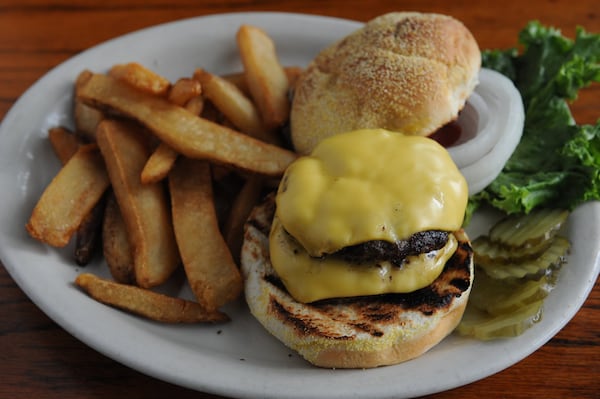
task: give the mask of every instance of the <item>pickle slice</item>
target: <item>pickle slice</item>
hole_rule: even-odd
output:
[[[543,302],[555,284],[556,270],[565,262],[565,258],[570,246],[569,241],[557,234],[567,219],[569,212],[562,210],[543,209],[534,211],[527,215],[514,215],[504,218],[490,229],[489,235],[480,237],[473,241],[474,259],[476,266],[476,273],[467,308],[461,322],[457,328],[459,334],[485,340],[518,336],[541,319]]]
[[[467,336],[482,340],[489,340],[501,338],[508,338],[520,335],[526,330],[541,320],[542,314],[543,300],[540,299],[520,308],[516,312],[502,313],[498,315],[491,315],[472,306],[468,305],[461,322],[456,330],[460,335]]]
[[[493,226],[489,233],[490,239],[500,245],[511,248],[530,247],[552,238],[568,218],[569,212],[565,210],[555,209],[541,209],[535,210],[525,215],[512,215],[503,219]]]
[[[565,257],[570,246],[568,240],[557,235],[552,241],[551,245],[535,259],[526,260],[521,262],[517,262],[504,264],[500,263],[493,263],[489,264],[483,263],[478,263],[477,257],[475,260],[477,266],[492,278],[501,279],[515,278],[515,279],[536,277],[547,273],[553,268],[559,267],[565,261]]]
[[[543,240],[533,245],[524,247],[510,248],[501,245],[497,242],[491,240],[489,236],[480,236],[472,242],[473,252],[478,264],[484,264],[488,266],[511,263],[517,263],[536,258],[552,244],[552,239]]]
[[[492,315],[515,312],[531,303],[545,298],[552,288],[547,276],[543,276],[537,280],[523,280],[511,281],[495,279],[488,276],[484,273],[478,273],[474,281],[473,287],[470,294],[470,300],[469,305],[475,307]]]

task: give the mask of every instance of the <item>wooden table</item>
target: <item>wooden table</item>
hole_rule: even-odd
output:
[[[326,15],[365,21],[380,14],[395,10],[433,11],[450,14],[460,19],[471,29],[482,48],[503,48],[515,45],[518,31],[532,18],[559,28],[566,34],[572,36],[576,25],[582,25],[589,31],[600,32],[600,11],[597,0],[521,0],[485,1],[476,6],[474,1],[333,0],[324,2],[300,0],[264,1],[133,0],[106,0],[98,2],[79,0],[0,0],[0,119],[4,116],[15,101],[27,88],[50,69],[82,50],[106,40],[144,27],[188,17],[236,11],[283,11]],[[0,266],[0,398],[136,398],[141,397],[216,398],[212,395],[195,392],[145,376],[95,352],[63,330],[36,307],[13,281],[4,268]],[[600,286],[599,282],[575,318],[547,344],[529,357],[506,370],[470,385],[434,395],[430,398],[600,398]],[[573,106],[577,119],[584,123],[594,122],[600,115],[600,90],[596,86],[587,90]]]

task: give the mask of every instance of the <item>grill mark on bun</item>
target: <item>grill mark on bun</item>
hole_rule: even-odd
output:
[[[450,280],[450,284],[454,286],[460,290],[460,291],[464,291],[470,286],[470,282],[468,279],[460,278],[456,278],[451,281]]]
[[[269,274],[264,276],[265,281],[276,287],[280,290],[282,291],[286,291],[285,287],[283,283],[277,276],[272,274]]]
[[[351,336],[328,329],[326,325],[313,313],[297,312],[293,303],[283,302],[275,295],[271,295],[269,301],[269,312],[273,317],[277,318],[282,322],[286,324],[292,325],[297,334],[304,336],[325,336],[337,340],[345,340],[352,339]],[[318,315],[318,310],[314,310],[316,311]]]
[[[293,325],[295,329],[301,332],[306,335],[318,333],[318,327],[311,325],[310,319],[308,320],[304,320],[292,312],[287,309],[284,304],[283,304],[274,297],[271,297],[270,305],[272,309],[272,313],[277,316],[282,320]]]
[[[246,224],[253,227],[259,231],[266,236],[268,236],[271,228],[272,215],[274,215],[275,211],[275,193],[269,193],[263,202],[265,214],[271,215],[271,218],[248,218]],[[248,231],[247,226],[244,230],[246,235]]]
[[[382,337],[385,333],[379,329],[375,328],[374,327],[373,325],[366,323],[352,323],[351,325],[365,332],[366,332],[375,337]]]

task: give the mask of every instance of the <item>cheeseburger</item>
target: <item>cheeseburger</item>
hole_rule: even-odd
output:
[[[472,251],[467,237],[461,228],[468,196],[466,182],[444,148],[432,139],[378,129],[357,131],[336,135],[321,141],[310,155],[299,158],[287,170],[276,194],[254,210],[247,223],[242,253],[242,270],[246,281],[245,294],[251,312],[269,332],[317,366],[337,368],[364,368],[393,364],[419,356],[448,335],[460,321],[468,299],[473,276]]]
[[[247,302],[253,315],[272,334],[316,366],[335,368],[367,368],[399,363],[423,354],[455,329],[466,307],[473,279],[473,252],[462,225],[468,198],[467,183],[443,146],[427,137],[456,117],[477,82],[480,52],[473,38],[460,21],[438,14],[394,13],[376,18],[357,31],[322,51],[298,79],[291,111],[291,138],[296,151],[302,155],[288,167],[277,190],[253,210],[246,224],[241,260]]]

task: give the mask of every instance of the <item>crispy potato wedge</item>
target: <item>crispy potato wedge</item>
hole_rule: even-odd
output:
[[[94,257],[100,245],[101,231],[102,222],[106,203],[106,194],[104,194],[100,200],[92,209],[84,219],[78,228],[75,237],[74,258],[77,264],[81,266],[87,265]]]
[[[304,69],[300,67],[296,66],[293,66],[289,67],[284,67],[284,70],[286,74],[288,81],[288,86],[290,90],[294,89],[298,80]]]
[[[87,69],[85,69],[79,73],[76,78],[74,86],[75,90],[75,96],[77,97],[78,90],[95,74],[93,72]]]
[[[127,229],[120,210],[115,198],[114,193],[110,192],[106,201],[106,206],[103,219],[102,228],[102,232],[103,254],[108,266],[110,272],[114,280],[120,283],[127,284],[135,284],[135,276],[133,250],[128,238]]]
[[[173,85],[170,89],[168,95],[168,100],[172,103],[183,107],[190,100],[195,97],[199,96],[202,92],[202,85],[198,80],[190,78],[179,78]]]
[[[52,147],[57,157],[63,165],[67,163],[70,158],[75,154],[80,146],[84,144],[80,138],[66,128],[61,126],[48,129],[48,137]]]
[[[205,100],[203,96],[199,94],[199,96],[192,98],[185,104],[184,108],[193,114],[197,116],[201,115],[202,112],[204,108],[204,104]]]
[[[282,126],[288,119],[290,111],[290,102],[288,97],[289,83],[287,76],[278,59],[274,42],[262,29],[249,25],[241,25],[237,33],[236,38],[248,88],[261,113],[263,121],[267,127],[272,129]]]
[[[104,118],[104,114],[99,110],[83,103],[82,101],[78,100],[78,93],[80,89],[94,74],[89,70],[83,70],[77,77],[75,83],[75,96],[73,110],[76,134],[85,138],[91,141],[95,141],[95,135],[98,124]]]
[[[208,309],[216,309],[227,303],[237,299],[241,292],[243,284],[240,272],[220,232],[214,204],[210,167],[208,162],[186,158],[180,158],[169,176],[169,189],[171,197],[173,221],[177,242],[186,274],[192,290],[200,303]]]
[[[169,80],[152,71],[139,63],[131,62],[132,63],[121,64],[117,64],[111,67],[108,73],[111,76],[128,84],[132,87],[147,93],[159,96],[166,96],[168,93],[171,85]]]
[[[274,144],[280,144],[280,140],[273,132],[266,128],[257,109],[252,101],[239,89],[232,83],[216,75],[214,75],[202,69],[197,69],[194,73],[194,78],[200,82],[203,88],[204,96],[214,104],[235,127],[243,132],[261,140]]]
[[[58,247],[65,246],[79,227],[84,219],[91,211],[101,198],[110,183],[105,167],[103,159],[95,144],[88,144],[80,147],[62,168],[46,188],[38,201],[26,226],[27,230],[31,236],[47,244]]]
[[[83,101],[94,106],[109,108],[138,121],[144,125],[160,139],[181,154],[191,158],[207,159],[217,163],[230,165],[248,171],[271,176],[281,176],[286,168],[297,156],[292,152],[269,144],[196,116],[181,107],[171,104],[167,100],[144,93],[105,75],[95,74],[83,84],[77,93]]]
[[[234,73],[223,75],[219,75],[224,79],[235,85],[240,91],[249,97],[251,96],[246,79],[244,72]],[[302,67],[296,66],[284,66],[283,68],[286,75],[288,79],[288,86],[292,89],[295,85],[297,79],[304,70]]]
[[[97,127],[100,122],[104,117],[103,113],[97,109],[89,106],[75,99],[73,113],[76,133],[91,141],[95,141],[95,135]]]
[[[141,173],[141,180],[143,184],[157,183],[166,177],[172,168],[179,154],[165,143],[160,143],[148,159]]]
[[[223,227],[223,235],[237,264],[239,264],[240,252],[243,240],[243,226],[251,211],[258,202],[260,198],[263,185],[263,179],[258,176],[254,175],[248,177],[241,189],[235,198]]]
[[[99,228],[103,213],[105,200],[101,199],[83,220],[77,230],[75,237],[74,257],[77,264],[83,266],[89,263],[95,254],[99,241]],[[51,144],[55,153],[63,165],[75,154],[80,146],[84,145],[84,141],[80,136],[76,135],[64,127],[56,127],[49,129],[48,133]]]
[[[167,199],[162,184],[142,184],[140,177],[143,168],[150,154],[146,136],[139,126],[112,120],[103,120],[98,127],[97,136],[98,145],[103,155],[117,201],[127,228],[127,232],[133,249],[136,281],[139,286],[147,288],[164,283],[177,267],[180,261],[173,231]]]
[[[149,290],[130,285],[122,284],[101,278],[89,273],[84,273],[77,276],[75,283],[94,299],[105,304],[139,315],[152,320],[168,323],[199,323],[208,322],[213,323],[229,321],[228,316],[216,310],[208,310],[198,303],[157,293]]]

